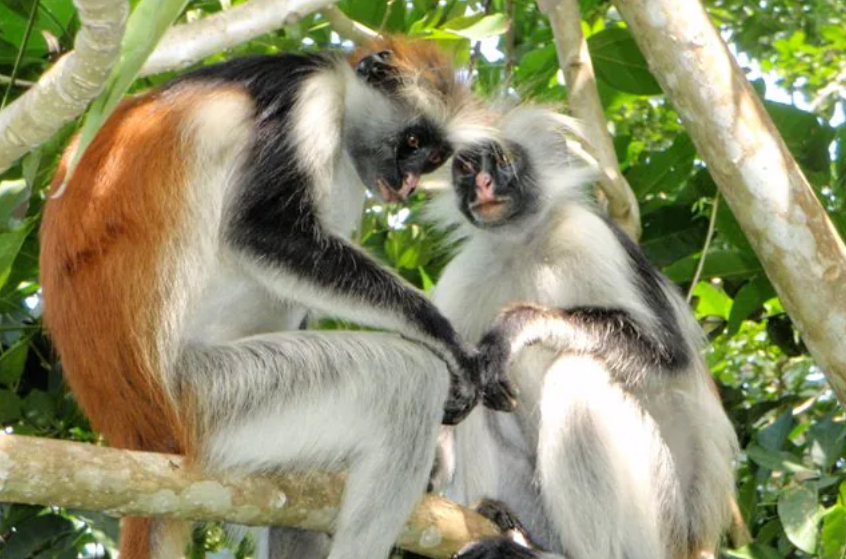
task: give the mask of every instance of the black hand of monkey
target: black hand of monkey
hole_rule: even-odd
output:
[[[506,376],[511,355],[510,341],[501,329],[495,327],[484,336],[478,347],[479,353],[478,360],[479,384],[484,405],[497,411],[513,411],[516,407],[517,390]]]
[[[465,418],[475,407],[478,403],[481,395],[475,382],[459,374],[451,373],[450,378],[450,393],[444,407],[444,415],[441,423],[448,425],[456,425]]]

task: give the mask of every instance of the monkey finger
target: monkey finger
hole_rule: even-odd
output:
[[[517,391],[511,383],[507,380],[501,380],[485,387],[483,394],[483,401],[485,406],[491,409],[498,411],[510,412],[515,410],[517,406]]]
[[[456,425],[465,418],[473,410],[480,400],[481,395],[474,385],[464,382],[457,377],[453,377],[450,389],[450,394],[444,406],[444,415],[441,423],[448,425]]]

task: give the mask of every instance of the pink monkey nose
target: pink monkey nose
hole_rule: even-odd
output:
[[[494,193],[494,183],[491,174],[485,171],[480,171],[475,178],[476,193],[478,202],[482,203],[495,201],[496,197]]]

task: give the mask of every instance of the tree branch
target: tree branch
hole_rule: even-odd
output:
[[[338,0],[252,0],[245,3],[194,22],[173,27],[164,36],[156,49],[144,65],[138,76],[144,76],[167,71],[182,69],[208,56],[244,43],[262,35],[296,22],[309,14],[333,4]]]
[[[36,82],[33,82],[16,78],[15,78],[14,82],[14,86],[22,88],[28,88],[36,85]],[[7,85],[13,82],[10,76],[0,75],[0,84]]]
[[[701,156],[755,251],[784,306],[799,329],[813,357],[824,371],[840,402],[846,404],[846,298],[842,297],[846,274],[846,248],[758,98],[699,2],[695,0],[614,0],[656,77],[681,117]]]
[[[338,33],[338,35],[357,44],[364,44],[380,36],[379,33],[359,22],[353,20],[335,6],[331,6],[321,11],[321,13],[330,24],[331,28]]]
[[[635,241],[640,237],[641,229],[639,208],[635,195],[619,170],[619,165],[597,90],[595,77],[586,41],[581,30],[581,17],[578,0],[538,0],[538,7],[549,18],[555,40],[559,60],[569,92],[569,104],[574,115],[584,122],[588,140],[603,175],[600,179],[600,186],[608,201],[610,215]]]
[[[279,525],[323,532],[330,531],[338,511],[345,479],[344,475],[316,472],[301,474],[280,474],[273,477],[209,477],[187,466],[180,456],[121,450],[65,441],[12,435],[0,435],[0,501],[59,506],[102,511],[114,516],[156,516],[189,520],[224,521],[248,525]],[[427,495],[423,498],[407,524],[397,544],[403,548],[432,558],[448,558],[462,546],[474,539],[498,535],[496,527],[478,514],[439,497]]]
[[[130,4],[125,0],[73,0],[79,12],[81,28],[75,39],[75,49],[61,59],[29,90],[0,112],[0,172],[6,170],[18,159],[34,148],[44,143],[66,123],[79,115],[100,91],[118,57]]]

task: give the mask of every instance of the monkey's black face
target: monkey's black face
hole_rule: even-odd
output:
[[[493,228],[514,222],[535,212],[539,201],[539,194],[525,152],[519,145],[509,142],[504,145],[490,142],[461,151],[455,155],[452,169],[453,183],[459,198],[459,210],[478,228]]]
[[[440,167],[451,154],[451,147],[437,126],[425,119],[418,119],[394,134],[388,134],[386,138],[359,136],[350,137],[348,141],[349,150],[360,177],[367,187],[373,191],[377,191],[384,200],[390,202],[403,200],[413,194],[419,184],[421,175],[431,172]]]

